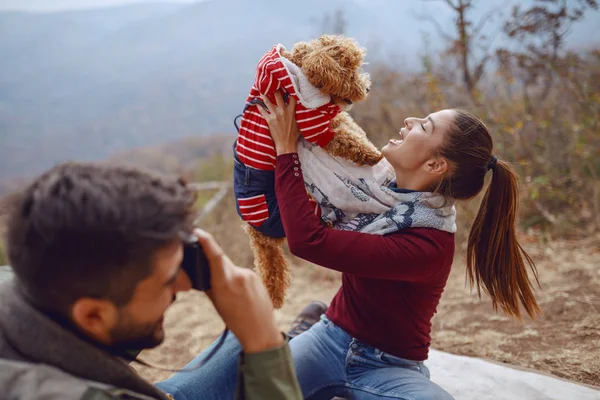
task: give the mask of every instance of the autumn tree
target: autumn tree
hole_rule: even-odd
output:
[[[565,39],[570,30],[571,25],[580,20],[587,9],[598,9],[597,0],[579,0],[575,2],[564,0],[536,0],[530,8],[525,8],[521,5],[516,5],[513,9],[511,17],[504,23],[504,33],[515,42],[519,43],[519,50],[511,50],[503,47],[497,51],[497,56],[503,67],[511,69],[514,73],[518,74],[523,85],[523,99],[528,112],[532,112],[532,107],[537,106],[546,99],[552,87],[570,55],[564,53]]]

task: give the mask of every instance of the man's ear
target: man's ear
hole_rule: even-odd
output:
[[[114,303],[108,300],[84,297],[75,301],[71,309],[71,318],[73,322],[84,334],[97,341],[106,345],[111,345],[110,333],[118,321],[119,315],[118,309]]]
[[[442,176],[446,174],[449,170],[449,166],[448,162],[445,158],[441,157],[434,157],[436,158],[429,159],[426,163],[425,167],[427,172],[433,175]]]

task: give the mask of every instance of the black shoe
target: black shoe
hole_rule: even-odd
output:
[[[325,303],[318,301],[313,301],[303,309],[293,322],[290,330],[287,335],[292,338],[308,330],[316,323],[320,320],[321,315],[325,313],[328,307]]]

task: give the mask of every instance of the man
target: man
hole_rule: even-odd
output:
[[[171,397],[141,378],[125,361],[124,355],[159,345],[164,340],[163,319],[165,311],[175,300],[177,292],[191,289],[190,278],[180,268],[183,252],[182,237],[196,236],[210,263],[211,287],[207,294],[227,326],[242,344],[238,382],[239,397],[249,399],[302,399],[286,340],[276,327],[272,305],[265,289],[252,271],[234,266],[210,235],[193,227],[195,197],[193,191],[181,180],[156,176],[130,168],[96,164],[68,163],[53,168],[38,178],[10,202],[6,237],[7,253],[16,278],[0,285],[0,385],[9,399],[167,399]]]

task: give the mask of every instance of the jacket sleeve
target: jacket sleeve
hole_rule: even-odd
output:
[[[314,208],[307,199],[307,195],[298,155],[294,153],[277,156],[275,175],[275,190],[281,217],[290,250],[295,255],[308,261],[327,268],[367,278],[421,282],[426,281],[436,274],[440,265],[453,255],[453,241],[448,239],[451,234],[433,229],[421,228],[404,229],[393,234],[384,236],[351,231],[335,230],[324,225],[314,212]]]
[[[293,362],[290,350],[288,342],[278,348],[258,353],[250,354],[241,354],[239,362],[239,373],[236,400],[262,400],[266,399],[281,400],[302,400],[303,398],[296,376]]]

